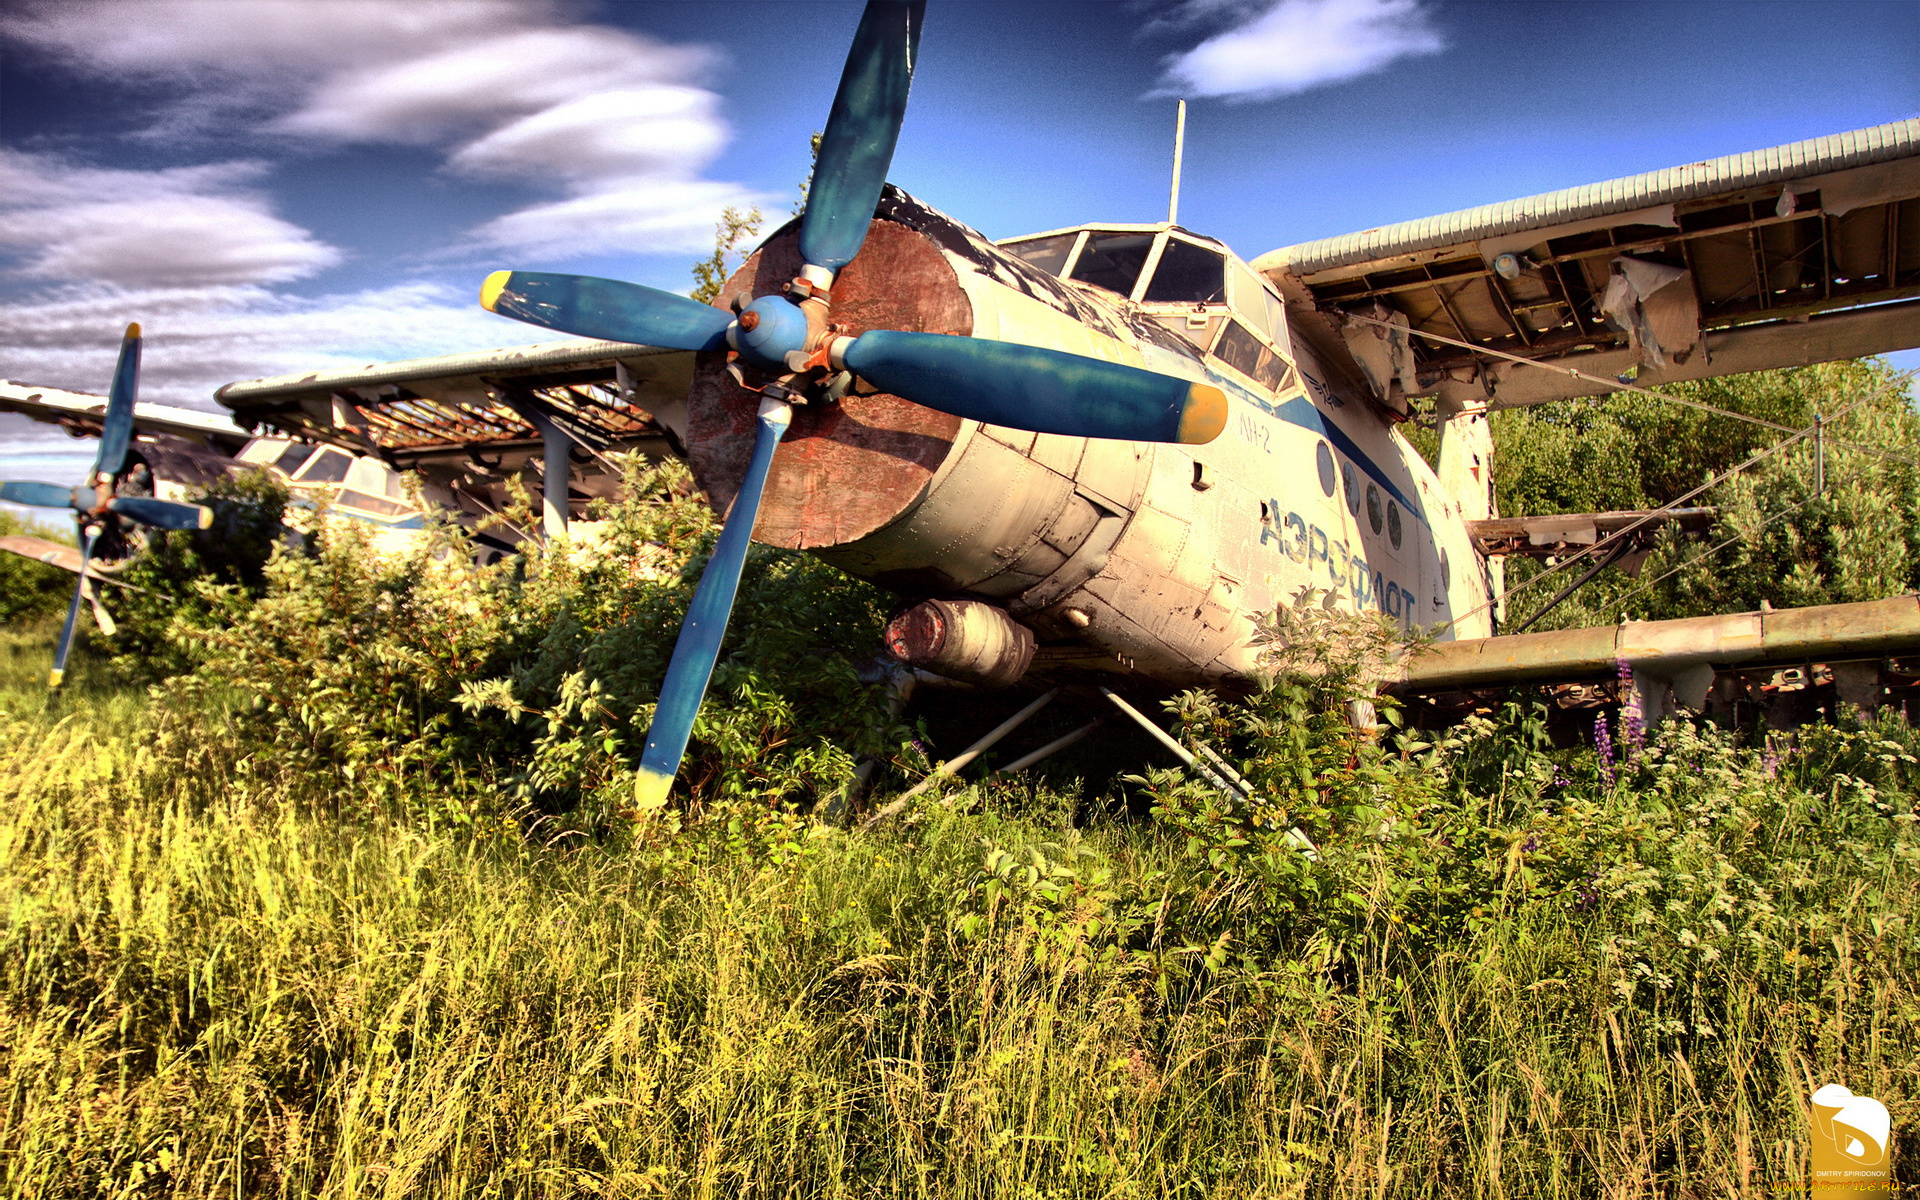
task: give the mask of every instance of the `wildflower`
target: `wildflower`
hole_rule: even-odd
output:
[[[1600,774],[1604,786],[1610,788],[1615,784],[1614,761],[1614,747],[1605,715],[1603,713],[1595,717],[1594,741],[1600,764]]]
[[[1622,731],[1629,749],[1626,758],[1630,761],[1644,749],[1645,721],[1638,690],[1634,683],[1634,676],[1630,663],[1621,658],[1617,663],[1617,673],[1625,696],[1621,711]]]

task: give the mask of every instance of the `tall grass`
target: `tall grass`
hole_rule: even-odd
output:
[[[21,1196],[595,1196],[1262,1197],[1759,1195],[1806,1172],[1806,1093],[1831,1078],[1888,1103],[1898,1131],[1920,1128],[1920,941],[1911,922],[1920,870],[1910,795],[1853,767],[1855,789],[1781,770],[1732,753],[1696,757],[1666,801],[1609,809],[1569,803],[1559,820],[1615,823],[1643,860],[1594,901],[1531,894],[1511,852],[1493,901],[1454,929],[1419,928],[1391,877],[1355,878],[1355,936],[1311,935],[1250,966],[1157,928],[1140,901],[1186,888],[1200,911],[1237,904],[1155,827],[1115,822],[1078,830],[1039,815],[1047,799],[966,789],[890,825],[850,833],[797,821],[756,842],[722,826],[641,824],[622,837],[588,842],[551,823],[436,829],[378,812],[297,774],[255,768],[219,705],[153,716],[144,694],[99,689],[48,708],[39,693],[45,637],[7,634],[0,683],[0,1192]],[[1898,1177],[1913,1180],[1920,1158],[1905,1149]]]

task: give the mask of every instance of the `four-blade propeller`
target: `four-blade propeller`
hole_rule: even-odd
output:
[[[30,506],[73,510],[80,530],[81,568],[56,651],[48,685],[56,689],[62,681],[83,598],[89,598],[88,567],[95,545],[111,519],[118,518],[166,530],[204,529],[211,525],[213,513],[203,506],[141,496],[115,496],[115,491],[124,478],[133,428],[141,348],[140,325],[130,323],[123,340],[105,413],[97,456],[82,486],[74,487],[27,481],[0,481],[0,500]]]
[[[859,255],[883,187],[903,119],[919,40],[925,0],[868,0],[823,133],[800,229],[801,270],[783,294],[758,297],[733,316],[685,297],[616,280],[503,270],[485,280],[480,302],[491,311],[566,333],[685,350],[734,352],[742,363],[768,376],[752,459],[676,644],[640,765],[637,801],[642,808],[664,805],[715,664],[774,453],[791,419],[791,407],[825,376],[857,375],[879,389],[952,415],[996,425],[1073,436],[1194,443],[1210,442],[1224,427],[1228,411],[1224,394],[1208,385],[1106,361],[1004,341],[878,330],[851,337],[832,332],[827,321],[836,274]]]

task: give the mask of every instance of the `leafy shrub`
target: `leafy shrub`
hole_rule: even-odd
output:
[[[199,634],[232,613],[237,603],[260,596],[266,588],[266,564],[288,534],[282,522],[289,497],[286,487],[264,470],[253,470],[221,478],[189,498],[214,510],[214,520],[207,530],[175,531],[145,530],[142,549],[116,576],[131,586],[126,589],[107,589],[106,602],[116,621],[116,633],[104,641],[114,669],[132,682],[153,682],[191,669],[204,642]],[[206,589],[226,588],[224,599],[216,604]]]
[[[1719,508],[1719,519],[1703,543],[1666,533],[1634,577],[1610,567],[1541,621],[1542,629],[1612,623],[1624,611],[1641,620],[1757,609],[1763,601],[1780,607],[1879,599],[1920,587],[1920,472],[1911,461],[1920,421],[1912,407],[1906,380],[1882,361],[1869,359],[1670,385],[1661,390],[1799,430],[1811,426],[1817,413],[1828,417],[1824,447],[1804,438],[1687,503]],[[1501,511],[1507,515],[1651,508],[1673,501],[1712,477],[1791,436],[1774,429],[1631,394],[1495,414],[1495,485]],[[1541,569],[1532,561],[1508,559],[1508,587],[1517,588]],[[1512,603],[1520,620],[1557,588],[1545,583]]]
[[[629,809],[634,773],[675,637],[719,527],[677,462],[650,468],[636,458],[628,464],[626,499],[595,511],[608,524],[594,548],[537,549],[487,568],[475,565],[463,530],[438,524],[405,556],[379,556],[356,526],[330,526],[313,555],[280,553],[264,568],[265,593],[256,600],[239,584],[200,586],[209,621],[176,620],[175,643],[192,643],[200,664],[179,690],[233,696],[252,743],[288,770],[378,785],[370,793],[428,819],[464,821],[503,811],[573,813],[591,825]],[[799,554],[756,547],[748,557],[734,618],[683,768],[698,804],[754,816],[832,791],[850,775],[855,754],[886,751],[889,734],[883,690],[860,679],[854,661],[878,646],[884,614],[880,592]]]

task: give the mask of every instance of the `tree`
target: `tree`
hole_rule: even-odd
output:
[[[759,233],[763,223],[763,216],[758,206],[751,206],[744,215],[736,207],[729,205],[724,209],[716,228],[714,249],[712,255],[693,264],[691,269],[696,283],[689,296],[703,303],[712,303],[718,299],[727,279],[734,268],[728,260],[739,252],[743,243]]]
[[[1635,577],[1610,567],[1538,623],[1541,629],[1752,610],[1765,602],[1782,607],[1884,598],[1920,586],[1920,418],[1913,410],[1904,376],[1879,359],[1762,372],[1664,387],[1665,392],[1801,430],[1821,414],[1828,417],[1822,446],[1803,438],[1687,503],[1718,508],[1719,518],[1703,543],[1664,533]],[[1791,434],[1645,396],[1627,394],[1495,414],[1495,489],[1503,515],[1658,508]],[[1581,568],[1569,568],[1509,603],[1509,623],[1522,621]],[[1509,559],[1509,590],[1540,573],[1536,563]]]

